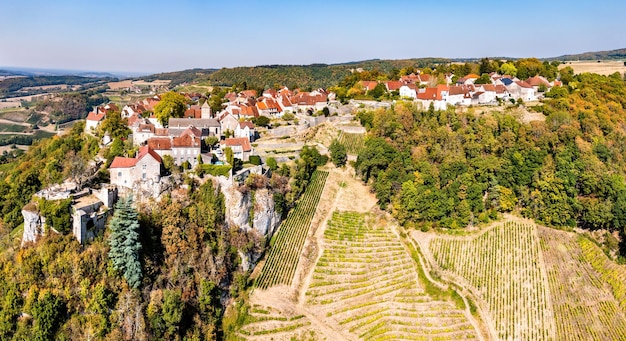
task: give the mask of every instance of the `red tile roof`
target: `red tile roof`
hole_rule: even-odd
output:
[[[138,132],[149,132],[153,133],[155,132],[155,128],[154,124],[140,124],[138,128]]]
[[[431,77],[429,76],[431,75],[425,74],[420,74],[418,75],[420,82],[429,82]]]
[[[248,127],[250,129],[254,129],[255,127],[255,126],[252,122],[248,121],[240,121],[239,124],[240,129],[245,129],[243,128]]]
[[[228,138],[223,141],[223,144],[229,147],[236,146],[242,146],[243,152],[247,152],[251,151],[251,147],[250,142],[247,138],[243,137],[241,138]]]
[[[399,88],[404,84],[400,81],[388,81],[384,83],[388,91],[392,91],[399,90]]]
[[[185,118],[200,118],[202,117],[201,114],[202,113],[201,108],[190,108],[186,110],[183,116]]]
[[[191,135],[197,137],[195,138],[200,138],[202,135],[202,131],[199,129],[193,126],[191,126],[181,133],[181,136],[186,135]]]
[[[532,86],[526,82],[522,81],[516,81],[515,83],[521,87],[524,88],[532,88]]]
[[[527,83],[532,86],[539,86],[543,84],[544,85],[549,87],[550,85],[548,81],[544,78],[540,76],[535,76],[526,80]]]
[[[116,168],[127,168],[134,167],[139,159],[133,158],[120,157],[118,156],[119,157],[115,157],[109,168],[111,169]]]
[[[417,94],[417,98],[421,100],[438,100],[440,99],[440,95],[438,96],[440,93],[437,88],[425,88],[423,92],[418,92]]]
[[[86,119],[90,121],[96,121],[98,122],[102,121],[105,117],[106,116],[105,113],[99,113],[97,114],[93,112],[90,112],[87,117]]]
[[[244,97],[257,97],[257,93],[256,90],[245,90],[241,92],[240,91],[240,95]]]
[[[181,148],[200,147],[200,139],[190,134],[185,134],[178,137],[174,137],[172,140],[172,147],[177,148]]]
[[[148,140],[148,147],[149,147],[154,150],[169,150],[172,148],[171,139],[168,137],[153,137],[149,139]]]
[[[138,161],[148,154],[150,155],[156,160],[160,163],[162,162],[161,157],[153,150],[148,146],[144,146],[140,148],[137,154],[137,161]]]
[[[361,81],[361,83],[365,90],[370,91],[374,89],[377,86],[378,82],[374,81]]]

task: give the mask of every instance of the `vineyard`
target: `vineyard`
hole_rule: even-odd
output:
[[[278,230],[275,241],[271,247],[269,254],[256,284],[259,288],[264,289],[276,285],[283,284],[290,285],[297,267],[301,252],[326,181],[329,172],[319,171],[315,171],[308,186],[295,208],[290,211],[287,217]]]
[[[326,339],[314,330],[310,321],[303,315],[298,315],[293,312],[284,312],[272,307],[253,305],[249,310],[247,320],[243,327],[238,330],[238,338],[246,340],[323,340]]]
[[[332,320],[332,324],[359,339],[376,340],[398,339],[413,340],[452,340],[477,339],[477,334],[464,312],[451,302],[434,300],[424,290],[419,282],[414,261],[399,239],[386,225],[376,221],[375,216],[360,213],[335,211],[324,232],[323,252],[315,267],[312,280],[306,293],[306,305],[319,316],[323,316]]]
[[[365,134],[359,133],[349,133],[342,131],[339,137],[339,142],[346,147],[347,154],[352,155],[357,155],[364,146],[364,140]]]
[[[615,298],[613,292],[623,299],[623,292],[621,288],[624,284],[624,269],[609,260],[596,245],[586,239],[571,233],[540,227],[538,230],[544,255],[554,309],[557,332],[556,340],[626,340],[626,318],[623,308]],[[614,288],[605,283],[614,283],[618,286]]]
[[[442,237],[433,239],[430,244],[430,252],[443,272],[452,276],[456,281],[469,287],[475,292],[479,303],[489,316],[499,339],[508,340],[554,340],[556,333],[547,275],[544,267],[536,225],[512,221],[508,221],[495,226],[486,232],[476,236],[463,238]]]

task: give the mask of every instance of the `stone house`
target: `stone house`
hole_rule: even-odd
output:
[[[221,142],[221,146],[222,150],[227,147],[230,147],[233,152],[233,157],[244,161],[248,161],[250,156],[253,152],[250,142],[247,138],[240,137],[238,138],[228,138]]]
[[[132,188],[136,184],[157,182],[160,180],[162,159],[157,153],[148,146],[144,146],[139,149],[136,158],[115,157],[109,168],[111,184],[125,188]]]

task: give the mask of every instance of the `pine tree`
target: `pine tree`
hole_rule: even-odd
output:
[[[139,240],[139,225],[137,217],[137,213],[132,206],[132,197],[130,196],[119,200],[115,207],[115,212],[109,224],[110,233],[108,241],[110,246],[109,255],[115,269],[121,273],[131,288],[138,288],[141,283],[142,275],[142,271],[139,257],[140,257],[141,244]]]

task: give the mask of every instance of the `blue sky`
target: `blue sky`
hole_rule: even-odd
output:
[[[0,5],[0,66],[11,66],[103,71],[154,72],[182,70],[192,68],[213,68],[275,64],[337,63],[377,58],[394,59],[429,57],[481,57],[485,56],[550,57],[565,54],[626,48],[626,27],[623,23],[626,6],[625,1],[539,1],[531,0],[515,2],[503,1],[402,1],[398,0],[376,1],[238,1],[185,0],[175,1],[136,1],[128,0],[82,1],[1,0]]]

